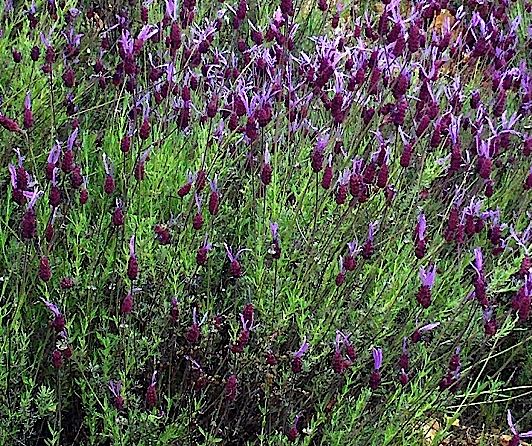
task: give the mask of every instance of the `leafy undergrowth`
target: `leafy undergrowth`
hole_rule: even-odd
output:
[[[504,428],[513,446],[531,434],[532,360],[530,310],[531,297],[532,91],[530,2],[469,1],[459,7],[445,0],[375,3],[283,0],[279,2],[119,1],[103,6],[51,0],[33,3],[4,1],[0,30],[1,223],[0,228],[1,400],[1,444],[239,444],[425,445],[427,420],[444,420],[429,442],[445,442],[455,425]]]

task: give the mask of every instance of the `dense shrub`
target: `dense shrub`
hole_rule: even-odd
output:
[[[448,436],[457,417],[463,425],[509,426],[513,446],[531,433],[517,431],[530,425],[532,256],[531,248],[532,138],[531,3],[519,1],[471,1],[458,5],[446,0],[374,3],[282,0],[274,3],[172,1],[86,2],[5,2],[0,31],[0,135],[2,159],[0,244],[2,357],[1,444],[284,444],[288,442],[331,445],[423,444],[422,426],[433,417],[443,421],[434,443]]]

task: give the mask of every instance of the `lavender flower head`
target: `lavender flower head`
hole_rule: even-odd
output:
[[[42,298],[41,299],[47,308],[53,315],[53,319],[50,325],[59,333],[65,329],[66,322],[64,316],[56,305]]]

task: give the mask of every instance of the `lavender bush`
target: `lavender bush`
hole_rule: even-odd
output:
[[[494,426],[510,435],[511,446],[530,436],[531,417],[532,181],[532,2],[519,0],[337,2],[326,0],[234,1],[204,2],[192,0],[89,2],[4,0],[0,26],[0,136],[2,157],[0,246],[1,412],[1,444],[227,444],[422,445],[426,420],[436,418],[442,423],[433,445],[454,434],[453,421],[469,426]]]

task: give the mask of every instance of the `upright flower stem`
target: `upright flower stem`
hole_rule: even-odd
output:
[[[318,214],[319,194],[319,174],[317,171],[315,174],[315,201],[314,214],[313,227],[311,240],[314,240],[314,237],[316,233],[317,221]]]

